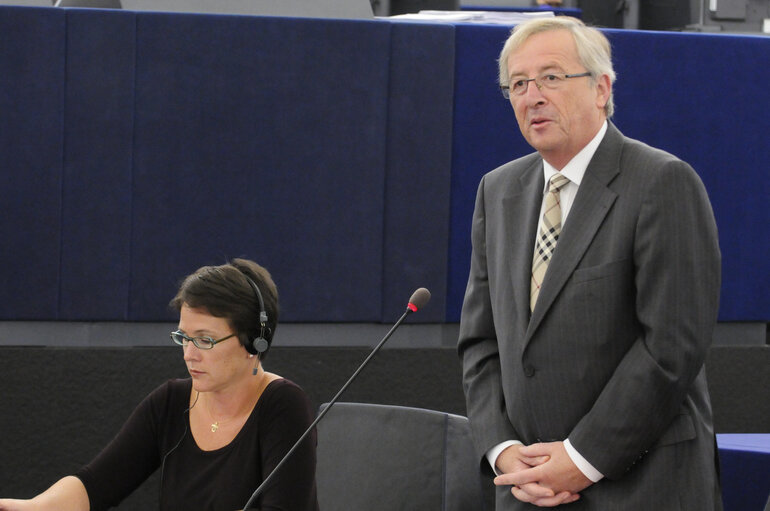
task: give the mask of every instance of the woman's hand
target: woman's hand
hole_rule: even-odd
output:
[[[67,476],[57,482],[46,491],[31,500],[0,499],[0,511],[89,511],[90,505],[87,492],[80,479],[73,476]]]
[[[0,511],[31,511],[35,509],[31,501],[27,500],[7,499],[0,499]]]

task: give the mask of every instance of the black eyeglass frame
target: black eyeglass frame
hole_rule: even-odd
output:
[[[174,343],[184,347],[186,343],[192,342],[198,349],[205,350],[211,350],[216,344],[236,336],[236,333],[232,333],[222,338],[216,340],[208,336],[192,337],[188,336],[178,329],[169,335]],[[210,345],[203,345],[199,344],[199,341],[206,341]],[[181,337],[181,341],[177,339]]]
[[[593,73],[587,71],[582,73],[565,74],[563,73],[545,73],[537,77],[524,79],[515,80],[515,82],[523,82],[524,84],[523,92],[520,94],[512,94],[510,90],[511,83],[504,85],[500,85],[500,89],[505,99],[510,99],[511,96],[515,97],[524,95],[528,89],[528,83],[534,81],[540,91],[544,85],[537,81],[548,76],[559,77],[565,79],[581,77],[588,77],[593,76]]]

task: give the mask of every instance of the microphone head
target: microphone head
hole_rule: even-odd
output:
[[[415,312],[425,306],[429,301],[431,297],[431,293],[425,288],[418,288],[412,295],[409,300],[407,308],[410,312]]]

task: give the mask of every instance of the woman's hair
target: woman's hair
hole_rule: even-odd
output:
[[[259,300],[247,277],[257,286],[263,299],[267,320],[263,336],[270,346],[277,326],[279,311],[278,292],[269,272],[255,262],[245,259],[233,259],[230,263],[218,266],[204,266],[185,278],[176,295],[170,302],[170,306],[179,311],[185,303],[188,307],[204,309],[213,316],[225,318],[247,351],[254,353],[251,343],[261,332]],[[260,355],[264,360],[265,352]]]
[[[581,63],[592,75],[594,83],[600,75],[608,75],[612,84],[617,79],[612,63],[610,42],[598,29],[586,26],[581,20],[566,16],[555,16],[547,18],[538,18],[514,27],[499,56],[499,85],[506,86],[509,79],[508,66],[508,57],[526,42],[528,38],[536,34],[553,30],[566,30],[571,33],[575,42],[579,59]],[[604,108],[607,118],[611,118],[614,112],[613,92]]]

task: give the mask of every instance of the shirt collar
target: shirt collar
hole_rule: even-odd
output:
[[[602,140],[607,130],[608,124],[605,119],[601,128],[592,140],[578,153],[573,158],[561,171],[561,174],[568,178],[570,182],[576,185],[580,185],[588,165]],[[558,171],[543,159],[545,180],[544,189],[544,193],[547,192],[550,178]]]

